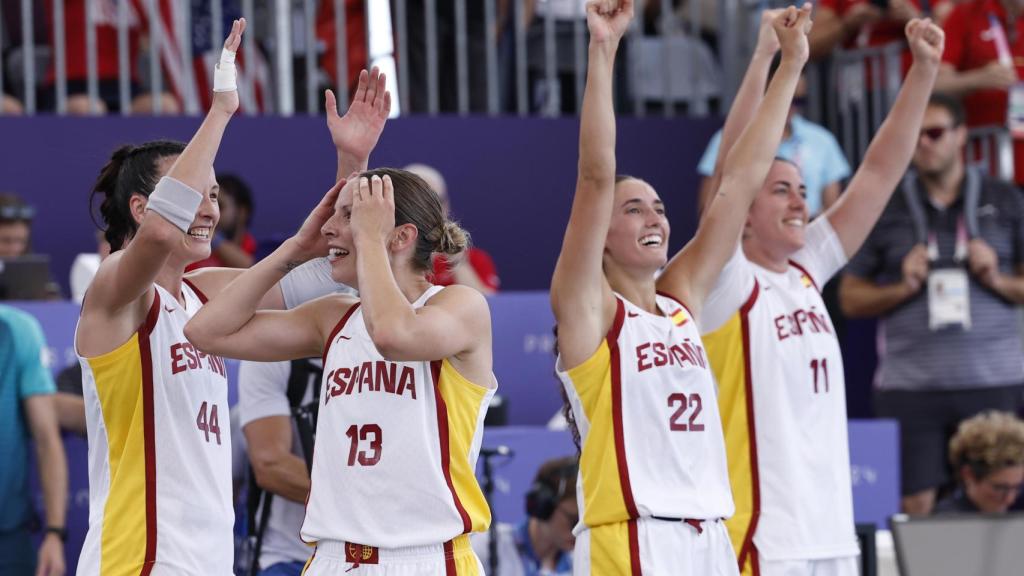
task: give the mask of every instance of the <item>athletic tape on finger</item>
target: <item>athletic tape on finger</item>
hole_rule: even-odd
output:
[[[228,92],[237,90],[237,71],[235,63],[236,52],[224,48],[222,50],[219,62],[215,65],[214,76],[214,92]]]

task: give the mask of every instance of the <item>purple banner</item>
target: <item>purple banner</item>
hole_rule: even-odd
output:
[[[371,161],[370,166],[402,166],[417,161],[436,166],[447,178],[453,213],[473,235],[474,242],[494,257],[505,290],[547,290],[564,231],[576,179],[578,128],[577,119],[463,118],[401,118],[390,122]],[[18,193],[39,210],[33,228],[33,249],[53,256],[52,272],[67,293],[69,268],[76,253],[95,251],[94,227],[88,212],[89,191],[99,171],[116,146],[159,138],[189,139],[198,126],[200,118],[44,118],[0,118],[0,155],[10,160],[0,164],[2,190]],[[290,234],[333,182],[336,166],[335,153],[322,118],[302,116],[289,119],[236,117],[227,131],[215,164],[218,172],[235,172],[251,184],[255,198],[254,234],[261,239]],[[618,171],[647,179],[659,192],[669,207],[673,250],[680,249],[696,227],[697,162],[720,119],[619,119]]]

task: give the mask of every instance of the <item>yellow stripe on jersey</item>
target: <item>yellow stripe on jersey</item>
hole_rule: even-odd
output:
[[[477,429],[484,399],[488,393],[488,389],[469,381],[456,371],[447,359],[441,365],[439,382],[437,386],[446,406],[448,422],[448,439],[450,459],[450,472],[453,486],[460,501],[471,521],[472,531],[483,531],[487,529],[491,520],[489,507],[476,479],[475,472],[470,466],[470,452]]]
[[[146,551],[146,491],[142,362],[138,332],[112,352],[87,360],[94,379],[107,438],[110,485],[105,504],[102,530],[100,570],[103,575],[137,574],[143,565]]]
[[[461,535],[452,540],[452,550],[456,576],[483,576],[479,569],[479,564],[476,556],[473,552],[468,535]]]
[[[589,561],[590,573],[596,576],[629,575],[633,573],[631,563],[631,554],[629,536],[629,522],[616,522],[595,527],[590,529],[590,556]]]
[[[625,502],[616,455],[612,405],[611,354],[606,338],[595,353],[583,363],[568,371],[568,376],[581,403],[583,411],[589,425],[580,459],[580,472],[582,477],[584,503],[583,520],[586,525],[592,527],[610,523],[624,522],[630,518]]]
[[[752,399],[748,398],[746,354],[742,312],[737,312],[729,321],[717,330],[702,337],[705,348],[719,387],[718,398],[726,446],[730,480],[736,512],[726,523],[735,552],[739,557],[744,544],[749,542],[754,520],[756,486],[751,437],[752,429],[751,414],[747,411]]]

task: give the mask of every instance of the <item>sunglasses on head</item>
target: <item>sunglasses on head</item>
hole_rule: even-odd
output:
[[[946,126],[940,126],[936,127],[925,128],[921,130],[920,134],[928,138],[929,140],[936,141],[942,138],[952,127]]]

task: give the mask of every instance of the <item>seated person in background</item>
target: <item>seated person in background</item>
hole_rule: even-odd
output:
[[[485,295],[491,295],[498,291],[500,280],[493,260],[487,252],[472,245],[461,260],[451,262],[442,254],[434,254],[432,282],[436,285],[448,286],[454,284],[467,285],[476,289]],[[431,166],[416,163],[408,165],[404,169],[422,178],[438,196],[442,203],[446,213],[450,213],[450,204],[445,181],[442,175]]]
[[[539,468],[526,498],[527,518],[516,526],[499,522],[496,527],[497,539],[496,548],[497,570],[490,572],[490,532],[477,533],[471,539],[471,543],[485,569],[493,576],[548,576],[569,575],[573,571],[572,554],[575,544],[575,538],[572,531],[579,518],[575,489],[578,470],[577,457],[572,456],[547,460]]]
[[[831,207],[839,197],[842,180],[850,176],[850,167],[844,154],[834,135],[826,128],[802,117],[800,111],[806,98],[807,88],[806,78],[801,76],[788,117],[782,141],[777,152],[777,156],[798,166],[806,189],[806,203],[811,219]],[[721,129],[711,139],[698,165],[698,171],[702,176],[699,199],[699,208],[702,213],[712,195],[712,179],[721,140]],[[771,75],[777,66],[773,65]]]
[[[194,263],[188,266],[186,271],[209,267],[250,268],[254,262],[254,255],[257,249],[256,239],[248,230],[254,210],[251,188],[240,178],[232,174],[222,174],[217,177],[220,192],[218,199],[220,218],[211,246],[211,254],[209,258]]]
[[[78,254],[72,264],[69,278],[72,298],[76,303],[81,304],[86,291],[90,285],[101,263],[110,253],[110,246],[105,237],[103,230],[96,230],[95,235],[98,250],[94,253],[82,253]]]
[[[1009,412],[990,411],[975,416],[961,423],[949,446],[950,462],[959,481],[957,490],[936,505],[935,513],[979,512],[984,513],[1005,513],[1019,495],[1024,484],[1024,422]]]
[[[11,258],[29,254],[30,244],[31,223],[35,215],[35,209],[26,203],[18,196],[12,193],[0,193],[0,258]]]

